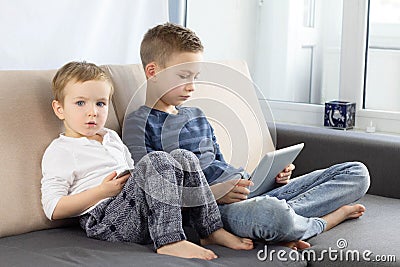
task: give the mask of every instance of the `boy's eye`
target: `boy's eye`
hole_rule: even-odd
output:
[[[77,101],[76,103],[78,106],[82,106],[86,103],[84,101],[80,100],[81,101]]]
[[[196,74],[194,77],[193,74],[178,74],[178,75],[181,79],[185,79],[186,80],[191,78],[191,76],[193,80],[197,80],[199,78],[199,74]]]
[[[186,79],[190,76],[184,75],[180,75],[178,76],[182,79]]]
[[[104,102],[97,102],[96,105],[100,107],[102,107],[106,106],[106,103]]]

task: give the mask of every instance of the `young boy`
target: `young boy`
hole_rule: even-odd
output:
[[[237,237],[223,230],[218,208],[199,165],[198,160],[192,153],[184,150],[175,150],[170,153],[160,152],[151,153],[142,159],[129,174],[117,177],[117,173],[133,168],[133,161],[129,152],[116,132],[104,127],[108,113],[108,108],[113,91],[111,82],[104,72],[94,64],[83,62],[70,62],[59,69],[54,78],[52,86],[55,99],[52,103],[53,110],[58,118],[64,122],[65,132],[52,142],[46,150],[42,162],[42,203],[46,216],[51,220],[79,216],[80,225],[85,230],[88,237],[109,241],[144,243],[153,243],[157,253],[187,258],[213,259],[217,257],[212,251],[187,241],[182,228],[181,206],[185,204],[185,189],[197,188],[194,196],[201,205],[189,209],[189,218],[202,239],[201,244],[218,244],[237,249],[249,249],[253,247],[251,240]]]
[[[141,46],[141,59],[147,79],[146,105],[128,115],[124,123],[123,140],[130,150],[135,160],[138,160],[151,151],[168,151],[177,147],[194,152],[198,158],[219,206],[224,226],[237,235],[277,242],[294,241],[299,248],[309,247],[308,243],[301,241],[328,230],[347,219],[360,217],[365,212],[365,207],[359,204],[347,205],[362,197],[369,187],[369,172],[363,164],[355,162],[336,165],[324,170],[319,170],[289,181],[294,165],[290,165],[277,176],[276,182],[282,186],[260,196],[248,199],[250,181],[246,179],[237,179],[237,175],[243,171],[226,163],[221,153],[212,128],[202,111],[197,108],[180,107],[191,95],[195,88],[193,83],[200,71],[197,62],[202,61],[203,47],[199,38],[190,30],[180,26],[168,23],[151,28],[144,36]]]

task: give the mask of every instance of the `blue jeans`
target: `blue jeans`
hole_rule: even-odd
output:
[[[344,205],[351,203],[361,198],[367,192],[370,183],[368,170],[364,164],[357,162],[348,162],[332,166],[326,169],[315,171],[293,179],[286,185],[274,189],[262,195],[232,204],[219,205],[224,228],[239,236],[275,242],[299,240],[304,240],[323,232],[326,227],[326,221],[320,218]]]

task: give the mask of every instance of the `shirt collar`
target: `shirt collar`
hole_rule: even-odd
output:
[[[58,136],[63,140],[68,142],[72,142],[82,144],[93,144],[94,142],[98,143],[100,143],[94,140],[90,140],[86,137],[80,137],[78,138],[65,136],[65,131]],[[104,128],[98,132],[103,138],[103,143],[106,142],[108,142],[110,138],[109,135],[109,129],[105,128]]]

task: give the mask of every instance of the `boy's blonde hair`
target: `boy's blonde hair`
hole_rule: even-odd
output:
[[[64,94],[64,89],[67,84],[71,81],[76,82],[84,82],[92,80],[105,81],[109,83],[111,88],[110,99],[113,93],[113,88],[111,80],[105,72],[101,68],[94,64],[83,61],[81,62],[77,62],[73,61],[66,64],[59,69],[55,75],[52,81],[52,88],[54,99],[58,101],[63,104],[65,95]]]
[[[147,31],[141,43],[140,54],[143,67],[145,68],[149,63],[154,61],[162,67],[164,67],[169,58],[173,53],[180,52],[203,52],[204,48],[198,36],[194,32],[189,29],[173,23],[167,23],[155,26]]]

